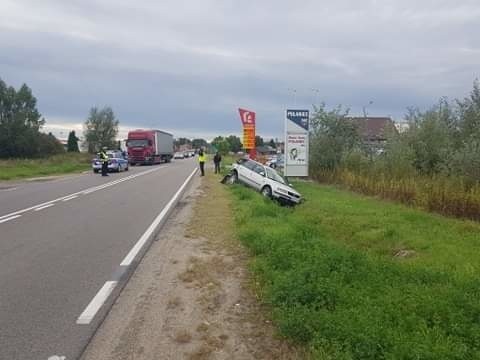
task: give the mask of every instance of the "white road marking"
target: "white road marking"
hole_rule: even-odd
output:
[[[0,191],[5,192],[13,191],[17,189],[17,187],[13,187],[13,188],[0,189]]]
[[[15,219],[19,217],[21,217],[21,215],[15,215],[7,218],[1,219],[0,218],[0,223],[2,223]]]
[[[78,195],[74,195],[72,196],[71,196],[62,200],[64,202],[71,200],[78,197]]]
[[[118,281],[107,281],[103,286],[97,293],[82,313],[78,318],[76,322],[78,324],[88,324],[91,322],[98,311],[105,302],[112,292],[118,283]]]
[[[162,166],[142,172],[104,184],[90,188],[85,189],[56,199],[39,204],[23,209],[7,214],[0,216],[0,220],[11,217],[11,216],[18,215],[37,208],[66,199],[75,195],[88,194],[98,190],[103,189],[107,187],[115,185],[124,181],[130,180],[134,178],[148,174],[152,172],[160,170],[165,168],[169,166]]]
[[[44,209],[48,208],[55,205],[54,203],[49,203],[51,204],[44,205],[40,207],[35,208],[34,211],[40,211]]]
[[[161,222],[184,189],[197,170],[196,168],[187,178],[179,189],[168,203],[162,210],[147,229],[120,264],[120,266],[129,266],[132,262],[137,254],[148,240],[160,222]]]

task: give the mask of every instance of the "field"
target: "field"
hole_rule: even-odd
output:
[[[57,155],[44,159],[24,159],[0,160],[0,180],[12,180],[26,178],[61,174],[77,172],[88,170],[90,167],[91,154],[79,153],[65,153],[67,154]]]
[[[238,238],[251,250],[253,271],[256,277],[261,300],[270,307],[273,319],[281,334],[308,348],[314,359],[480,359],[480,261],[480,223],[451,219],[330,187],[306,182],[297,182],[296,186],[308,201],[296,208],[281,207],[242,185],[232,187],[234,214]]]

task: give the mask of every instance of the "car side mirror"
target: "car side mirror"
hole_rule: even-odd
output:
[[[265,172],[260,172],[259,174],[264,177],[266,176]]]

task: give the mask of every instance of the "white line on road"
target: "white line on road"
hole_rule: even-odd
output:
[[[140,238],[134,246],[123,260],[120,265],[123,266],[129,266],[132,262],[137,254],[148,240],[160,222],[161,222],[184,189],[197,170],[196,168],[187,178],[179,189],[168,203],[162,210],[154,220],[145,232]]]
[[[91,301],[82,313],[78,318],[76,322],[78,324],[89,324],[92,320],[98,311],[105,302],[116,286],[119,281],[107,281]]]
[[[5,192],[13,191],[17,189],[17,187],[13,187],[13,188],[0,189],[0,191]]]
[[[55,205],[56,204],[52,203],[50,204],[44,205],[40,207],[35,208],[34,211],[40,211],[44,209],[48,208]]]
[[[15,219],[19,217],[21,217],[21,215],[15,215],[7,218],[1,219],[0,218],[0,223],[2,223]]]
[[[71,200],[78,197],[78,195],[74,195],[72,196],[71,196],[62,200],[64,202]]]
[[[145,175],[158,170],[166,168],[168,166],[159,167],[122,178],[102,185],[89,188],[70,194],[64,196],[56,199],[39,204],[20,210],[7,214],[0,216],[0,220],[3,219],[8,218],[15,215],[21,214],[34,209],[59,201],[61,201],[67,198],[71,197],[75,195],[86,194],[111,186],[115,185],[124,181],[130,180],[137,177]]]

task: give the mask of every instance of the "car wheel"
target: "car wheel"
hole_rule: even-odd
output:
[[[262,195],[267,198],[271,198],[272,196],[272,192],[271,187],[267,185],[268,186],[264,186],[261,191]]]
[[[99,173],[99,170],[97,169],[93,169],[94,174],[95,173]]]
[[[238,173],[235,171],[233,171],[230,176],[229,178],[229,182],[230,184],[234,184],[238,182]]]

